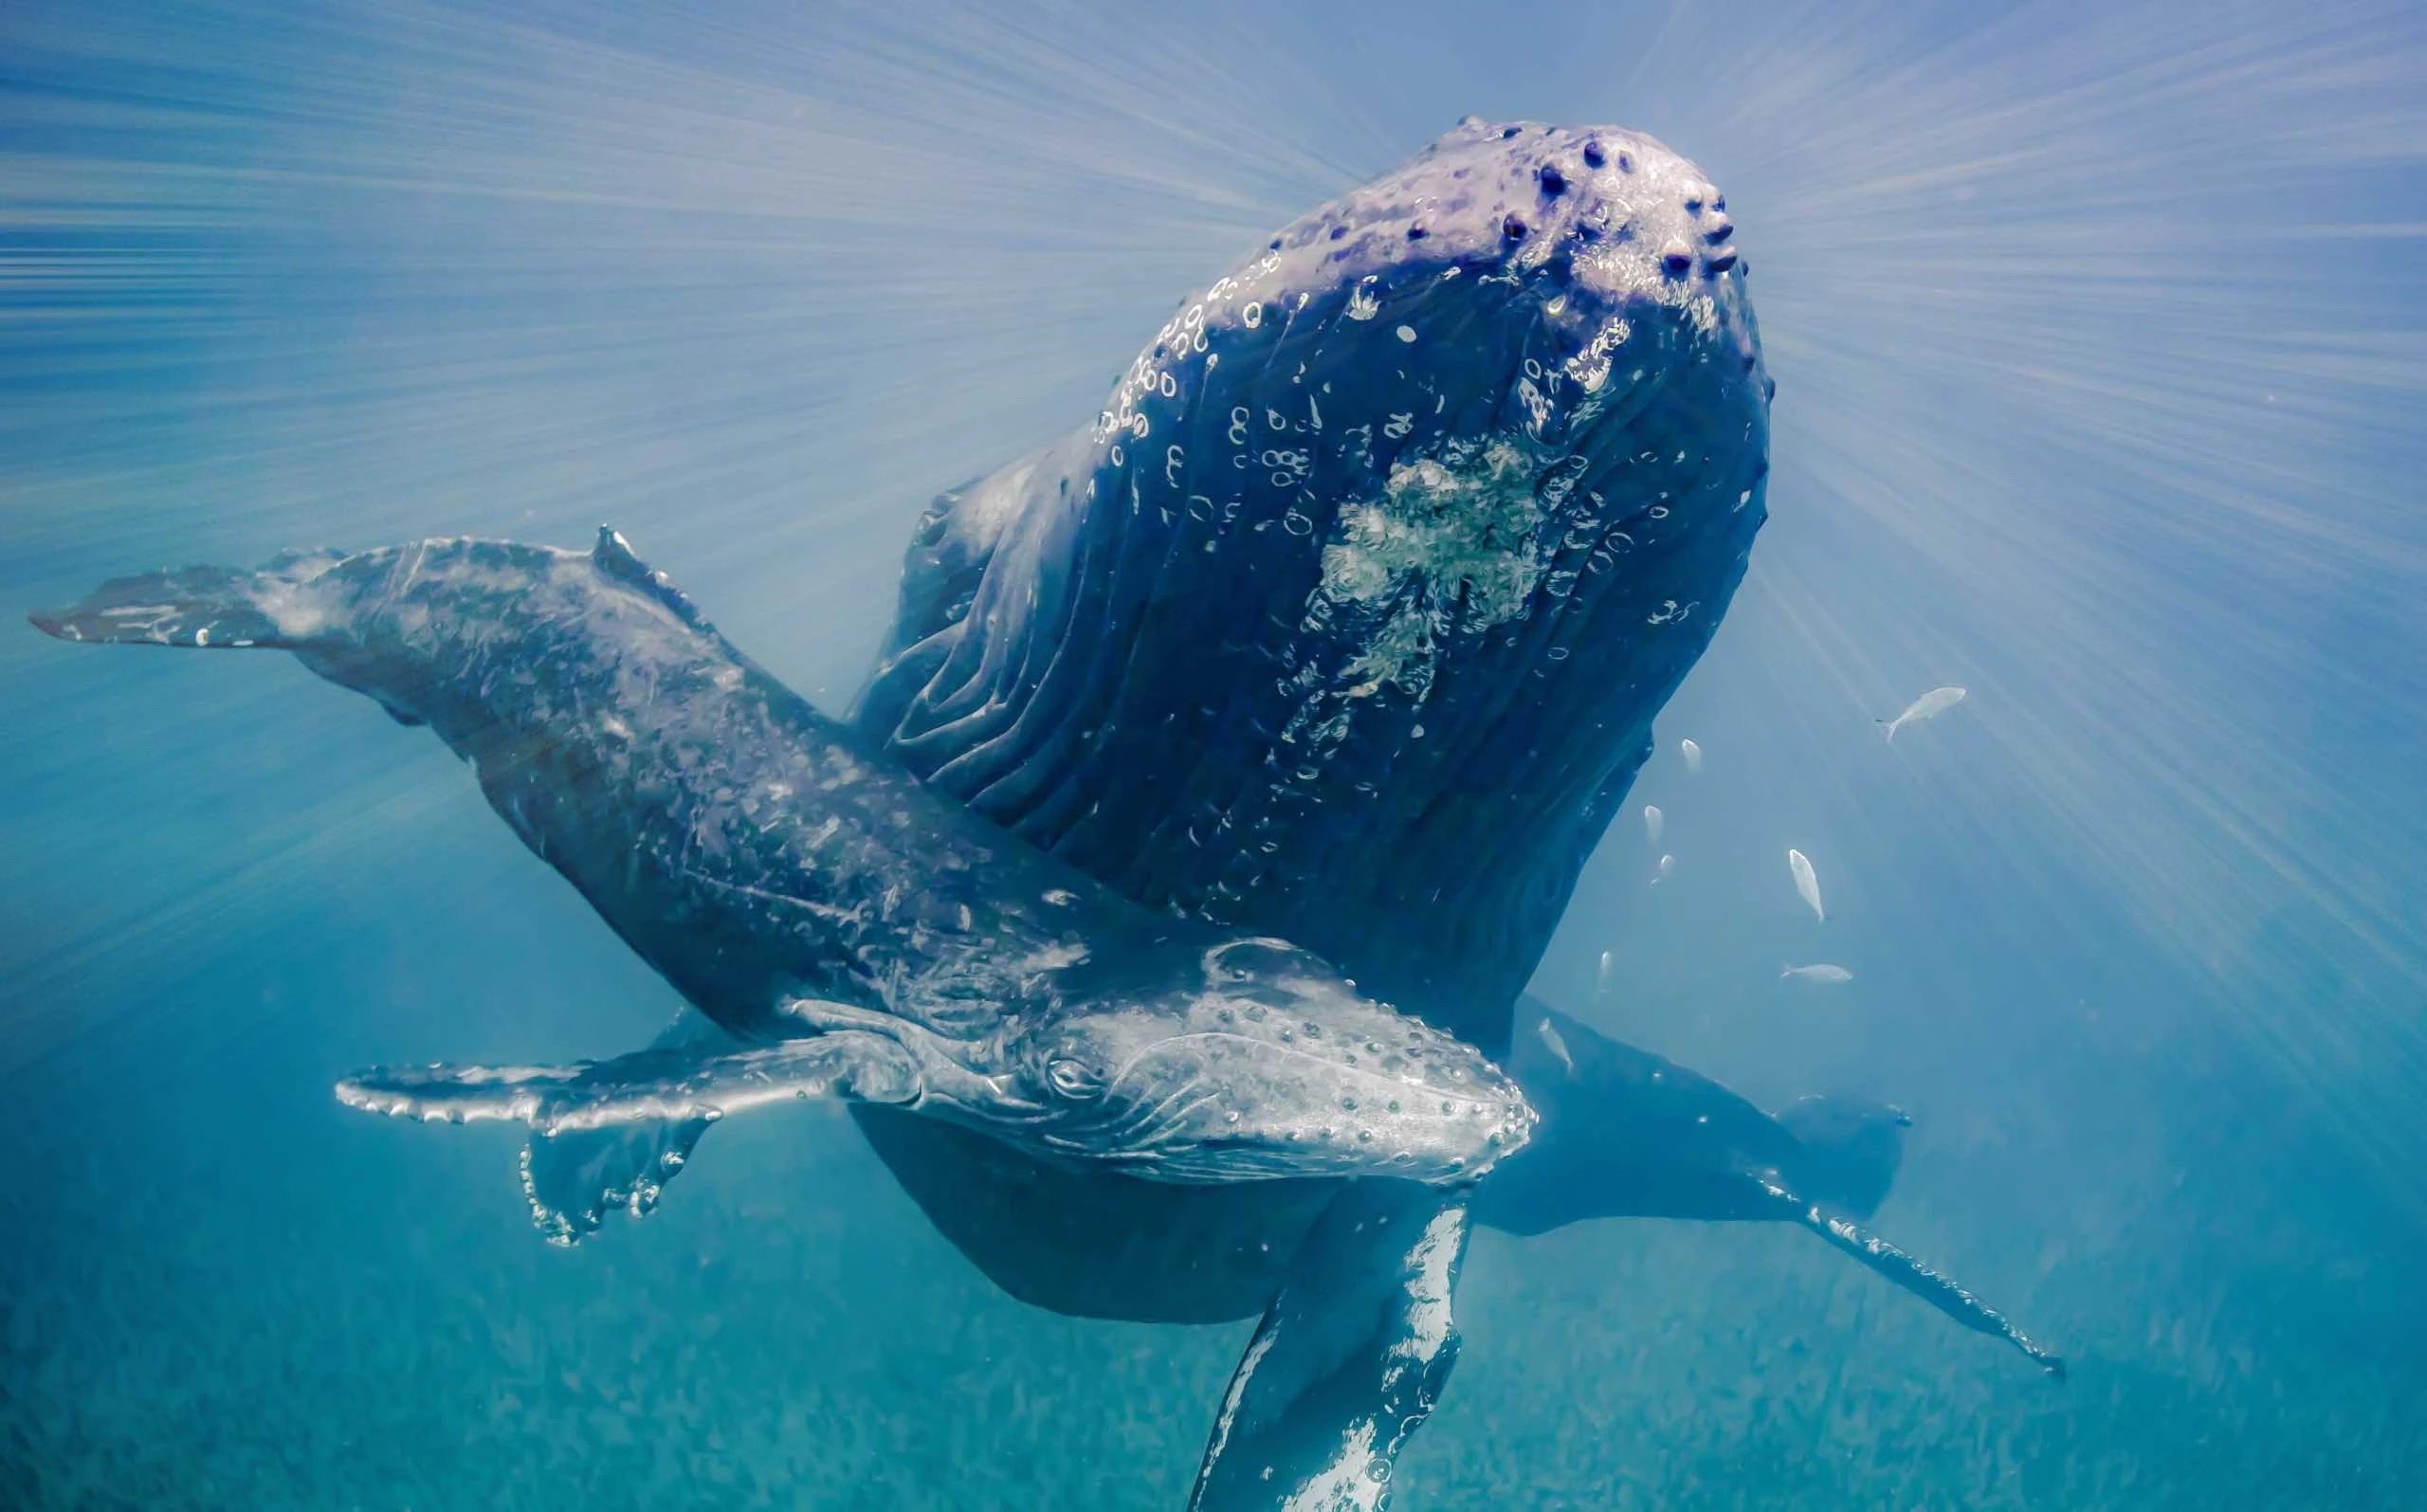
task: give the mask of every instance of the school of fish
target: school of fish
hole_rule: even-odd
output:
[[[1926,721],[1955,707],[1969,696],[1966,688],[1950,684],[1934,687],[1916,698],[1892,719],[1873,719],[1891,744],[1898,730]],[[1790,880],[1799,900],[1809,908],[1817,923],[1829,920],[1816,866],[1800,848],[1789,847],[1786,852]],[[1653,886],[1675,876],[1677,862],[1674,854],[1659,849],[1667,828],[1667,815],[1660,806],[1648,804],[1641,810],[1647,841],[1657,856],[1651,883]],[[1852,982],[1855,975],[1846,967],[1829,961],[1787,966],[1780,971],[1779,981],[1836,985]],[[1678,753],[1688,776],[1699,774],[1705,755],[1700,743],[1686,737],[1678,741]],[[1597,994],[1607,994],[1614,980],[1615,953],[1605,950],[1600,954],[1596,984]]]

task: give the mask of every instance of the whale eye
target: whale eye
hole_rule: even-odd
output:
[[[1101,1096],[1106,1088],[1107,1079],[1100,1068],[1086,1062],[1064,1056],[1050,1061],[1046,1069],[1047,1080],[1057,1094],[1071,1100],[1088,1100]]]

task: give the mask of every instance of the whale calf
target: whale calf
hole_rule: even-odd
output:
[[[743,657],[611,530],[589,555],[498,541],[441,538],[348,556],[290,553],[254,573],[207,567],[115,580],[74,608],[32,616],[45,632],[71,641],[289,650],[323,678],[375,698],[400,723],[429,726],[473,769],[493,809],[732,1043],[657,1047],[611,1061],[563,1067],[438,1067],[364,1071],[339,1085],[350,1106],[430,1120],[514,1119],[551,1136],[637,1122],[697,1132],[721,1115],[785,1098],[832,1096],[950,1122],[1041,1157],[1179,1184],[1358,1175],[1465,1184],[1525,1141],[1533,1115],[1511,1083],[1472,1048],[1361,996],[1332,969],[1288,942],[1156,916],[930,792]]]

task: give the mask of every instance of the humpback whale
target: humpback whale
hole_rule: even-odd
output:
[[[1764,518],[1771,398],[1726,197],[1691,163],[1640,133],[1469,120],[1407,164],[1299,220],[1178,307],[1088,425],[937,500],[913,536],[891,634],[848,720],[858,760],[899,762],[922,793],[1037,852],[1152,917],[1278,953],[1292,977],[1325,972],[1323,1001],[1387,1001],[1542,1090],[1540,1122],[1489,1065],[1409,1040],[1422,1075],[1482,1090],[1483,1113],[1450,1110],[1417,1165],[1370,1175],[1371,1102],[1325,1122],[1279,1117],[1246,1145],[1180,1114],[1197,1175],[1154,1171],[1133,1128],[1078,1153],[965,1116],[861,1094],[851,1116],[924,1212],[989,1277],[1023,1300],[1072,1315],[1193,1322],[1262,1318],[1211,1432],[1191,1505],[1211,1509],[1383,1505],[1400,1450],[1438,1399],[1459,1346],[1451,1303],[1470,1220],[1529,1232],[1599,1215],[1795,1220],[1962,1321],[2037,1351],[1982,1306],[1855,1225],[1884,1197],[1899,1154],[1893,1113],[1845,1102],[1800,1104],[1773,1119],[1699,1077],[1647,1103],[1641,1053],[1570,1019],[1512,1044],[1518,1001],[1590,853],[1651,750],[1651,721],[1709,642]],[[539,1106],[580,1067],[529,1079],[502,1113],[534,1123],[524,1179],[543,1230],[571,1243],[618,1206],[646,1211],[706,1127],[686,1101],[592,1120]],[[751,1052],[755,1020],[698,1001],[634,1066],[700,1065]],[[884,1032],[849,1013],[902,1016],[883,968],[819,988],[834,1031]],[[486,1084],[458,1077],[436,1098],[405,1072],[358,1084],[408,1109],[499,1107]],[[780,691],[752,667],[734,687],[687,689],[703,727]],[[548,843],[623,860],[534,793],[507,820],[563,819]],[[596,718],[627,721],[663,689],[641,678],[598,700]],[[1187,1085],[1217,1100],[1263,1062],[1243,1053]],[[608,541],[598,570],[665,586]],[[1284,1180],[1228,1179],[1268,1157],[1277,1133]],[[658,923],[643,909],[616,921],[642,950]],[[1040,968],[1083,995],[1081,962]],[[939,896],[977,907],[958,873]],[[590,627],[564,624],[568,657]]]

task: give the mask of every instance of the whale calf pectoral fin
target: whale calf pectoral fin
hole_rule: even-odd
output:
[[[1239,1364],[1214,1429],[1190,1504],[1192,1512],[1266,1512],[1277,1506],[1376,1509],[1389,1494],[1397,1454],[1437,1402],[1459,1348],[1451,1303],[1469,1232],[1467,1194],[1391,1180],[1361,1180],[1349,1184],[1315,1224]]]
[[[1950,1278],[1843,1216],[1831,1213],[1770,1180],[1761,1183],[1771,1200],[1780,1205],[1782,1218],[1798,1223],[1833,1246],[1971,1331],[2003,1339],[2040,1366],[2047,1374],[2063,1380],[2068,1371],[2063,1359],[2028,1338],[2015,1325]]]
[[[524,1123],[544,1138],[674,1125],[654,1137],[675,1140],[679,1163],[699,1133],[683,1134],[684,1124],[705,1124],[744,1109],[800,1100],[827,1098],[885,1103],[915,1102],[922,1088],[916,1066],[895,1039],[867,1030],[841,1030],[811,1038],[720,1054],[703,1054],[689,1047],[654,1047],[610,1060],[556,1066],[474,1066],[381,1067],[340,1081],[336,1093],[349,1107],[428,1121],[512,1121]],[[632,1160],[643,1146],[625,1142],[610,1159]],[[572,1165],[581,1166],[586,1151],[567,1146]],[[557,1173],[550,1170],[551,1201]]]
[[[680,1020],[650,1047],[610,1060],[557,1066],[446,1066],[376,1068],[340,1081],[336,1093],[350,1107],[429,1121],[520,1121],[535,1131],[522,1157],[523,1187],[537,1225],[551,1242],[569,1245],[598,1227],[605,1211],[617,1207],[640,1216],[654,1207],[665,1183],[684,1166],[707,1126],[729,1114],[772,1103],[824,1098],[887,1103],[915,1102],[922,1088],[915,1066],[898,1042],[873,1031],[843,1030],[763,1047],[719,1050],[739,1042]]]
[[[627,1124],[533,1135],[524,1149],[520,1166],[523,1190],[536,1227],[549,1243],[568,1247],[599,1229],[606,1213],[621,1210],[638,1219],[655,1209],[665,1186],[687,1164],[694,1146],[714,1120],[703,1117],[686,1119],[647,1119]]]
[[[599,1228],[607,1213],[620,1210],[639,1218],[654,1209],[666,1184],[687,1165],[697,1142],[713,1121],[704,1118],[644,1119],[618,1125],[533,1135],[524,1149],[521,1164],[523,1188],[537,1227],[552,1244],[570,1246]],[[702,1056],[732,1052],[743,1045],[699,1012],[687,1007],[648,1047],[659,1051],[685,1049]]]

